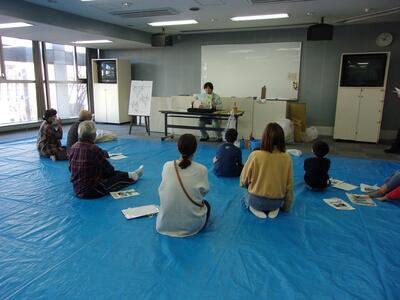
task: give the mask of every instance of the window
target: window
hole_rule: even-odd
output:
[[[69,118],[78,116],[79,112],[84,109],[88,110],[86,65],[86,48],[46,43],[45,44],[45,51],[47,63],[48,82],[50,106],[58,111],[58,115],[62,118]]]
[[[16,123],[30,122],[38,120],[37,114],[36,95],[36,89],[34,83],[0,83],[0,125]]]
[[[86,64],[86,48],[82,47],[76,47],[77,66],[78,67],[77,72],[79,80],[80,79],[87,79]]]
[[[70,118],[77,117],[80,111],[88,108],[86,53],[86,48],[48,43],[8,37],[0,36],[0,126],[29,122],[36,122],[41,120],[42,109],[55,108],[61,118]]]
[[[38,121],[34,65],[33,60],[32,41],[7,37],[0,37],[2,50],[2,54],[1,63],[3,75],[0,80],[0,125],[16,123]]]

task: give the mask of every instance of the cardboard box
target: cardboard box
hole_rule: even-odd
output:
[[[304,103],[289,103],[288,106],[288,118],[293,122],[294,132],[294,141],[297,143],[302,142],[303,133],[305,132],[306,128],[306,104]]]
[[[305,132],[306,126],[306,104],[304,103],[289,103],[288,106],[288,117],[292,122],[295,120],[301,121],[302,123],[303,129]]]

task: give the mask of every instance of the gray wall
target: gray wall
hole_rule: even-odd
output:
[[[278,42],[303,41],[300,75],[299,96],[299,101],[307,104],[307,113],[308,125],[327,126],[334,126],[337,90],[341,52],[352,52],[391,51],[391,59],[389,69],[382,128],[395,130],[400,126],[400,100],[397,99],[392,91],[394,86],[400,86],[400,23],[372,24],[335,27],[333,41],[306,41],[306,28],[281,29],[245,32],[186,35],[176,36],[173,47],[133,50],[109,50],[104,52],[104,58],[122,58],[129,59],[132,63],[132,78],[139,80],[153,80],[153,96],[166,96],[196,93],[200,91],[201,74],[201,45]],[[380,33],[388,31],[394,35],[394,42],[388,48],[378,48],[375,43],[376,36]],[[214,91],[218,93],[217,86]]]

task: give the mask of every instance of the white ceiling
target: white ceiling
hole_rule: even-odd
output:
[[[273,3],[265,4],[252,4],[252,0],[122,0],[96,0],[88,2],[83,2],[79,0],[50,0],[57,3],[51,3],[47,0],[27,0],[30,2],[79,15],[152,33],[160,32],[160,28],[151,27],[146,23],[157,21],[191,19],[196,19],[200,24],[165,28],[169,34],[177,34],[188,30],[225,29],[264,26],[291,25],[318,22],[321,16],[325,16],[328,23],[352,16],[365,14],[365,7],[374,12],[400,6],[400,0],[323,0],[293,1],[277,0]],[[163,8],[174,8],[180,14],[173,16],[163,16],[147,18],[126,18],[110,15],[111,11],[127,11]],[[229,19],[236,16],[279,13],[288,12],[291,18],[280,20],[270,20],[246,22],[234,22]],[[190,7],[199,7],[199,11],[190,11]],[[124,1],[132,4],[127,7],[123,6]],[[400,22],[400,14],[394,17]],[[388,16],[386,20],[393,20],[393,16]],[[314,14],[308,17],[308,11]],[[367,22],[375,21],[372,19]]]
[[[263,0],[275,2],[266,4],[253,4],[251,0],[99,0],[87,2],[83,2],[79,0],[29,0],[20,2],[26,2],[88,18],[149,33],[160,33],[162,28],[146,25],[150,22],[173,20],[196,19],[200,24],[180,26],[166,27],[166,34],[180,34],[202,32],[225,31],[270,28],[275,28],[281,26],[303,26],[318,22],[322,16],[326,17],[324,22],[334,24],[339,21],[350,17],[364,15],[366,7],[372,13],[393,8],[400,7],[400,0],[274,0]],[[34,27],[16,29],[0,30],[0,34],[61,43],[69,43],[75,40],[90,39],[111,39],[114,44],[91,45],[98,48],[133,48],[148,47],[149,43],[138,43],[134,41],[108,36],[96,31],[83,29],[78,31],[74,28],[67,29],[43,23],[34,22]],[[112,15],[110,12],[154,9],[171,8],[177,11],[178,15],[137,18],[126,18]],[[279,20],[266,20],[246,22],[234,22],[229,19],[234,16],[280,13],[287,12],[291,18]],[[356,23],[383,22],[400,21],[400,13],[377,18],[370,18]],[[14,14],[12,19],[18,18],[29,22],[29,12],[23,11],[20,18]],[[0,15],[0,22],[5,22],[8,17]],[[190,7],[198,7],[200,11],[190,11]],[[124,6],[123,2],[128,2],[128,6]]]
[[[90,48],[108,49],[117,48],[123,49],[124,48],[139,48],[150,47],[150,45],[129,40],[120,39],[113,37],[102,35],[97,35],[80,31],[73,30],[35,22],[31,22],[28,20],[5,16],[0,15],[0,23],[22,22],[25,21],[35,25],[31,27],[27,27],[10,29],[0,29],[0,36],[5,36],[18,38],[48,42],[60,44],[72,44],[73,41],[82,40],[90,40],[109,39],[114,42],[111,44],[91,44]],[[79,45],[85,47],[89,47],[89,45]]]

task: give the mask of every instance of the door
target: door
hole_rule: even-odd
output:
[[[94,105],[95,121],[98,122],[107,122],[107,116],[106,99],[105,95],[106,93],[105,88],[105,84],[97,84],[95,83],[93,88],[94,94]]]
[[[119,116],[118,89],[118,85],[116,84],[107,84],[106,89],[106,100],[107,118],[107,122],[109,123],[113,123],[115,124],[120,123]]]
[[[334,139],[355,140],[358,120],[358,115],[360,98],[361,94],[361,88],[339,88],[338,91],[336,111],[335,119],[334,134]]]
[[[378,142],[379,138],[381,123],[382,112],[384,99],[384,88],[362,88],[360,100],[360,105],[358,123],[356,134],[356,140],[364,142]]]

